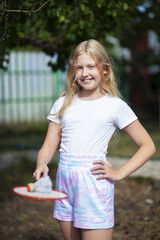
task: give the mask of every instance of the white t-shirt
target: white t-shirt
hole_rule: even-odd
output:
[[[62,130],[61,137],[60,152],[74,154],[103,154],[107,153],[108,144],[116,128],[122,129],[137,119],[137,117],[131,109],[124,101],[117,97],[109,96],[111,95],[107,94],[101,98],[94,100],[87,101],[79,99],[77,96],[74,97],[70,106],[64,111],[62,118]],[[58,112],[63,104],[65,97],[60,97],[54,104],[50,112],[52,115]],[[56,116],[48,115],[47,119],[55,122],[59,124],[59,120]]]

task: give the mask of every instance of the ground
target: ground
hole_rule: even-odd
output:
[[[17,196],[12,193],[11,188],[21,181],[25,184],[28,179],[28,174],[31,175],[30,169],[33,169],[33,163],[23,159],[22,161],[2,172],[0,178],[1,183],[0,188],[0,239],[3,240],[22,240],[58,240],[63,239],[59,226],[56,220],[52,218],[53,201],[49,201],[33,200]],[[157,181],[152,179],[138,178],[126,178],[126,179],[115,184],[115,225],[114,229],[113,240],[160,240],[160,183]],[[55,180],[56,169],[54,166],[50,174],[51,174],[54,184]]]

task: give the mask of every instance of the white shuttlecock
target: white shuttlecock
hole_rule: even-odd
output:
[[[27,186],[28,191],[32,192],[36,191],[37,192],[48,193],[52,191],[52,182],[49,176],[46,176],[42,177],[37,181],[34,183],[29,183]]]

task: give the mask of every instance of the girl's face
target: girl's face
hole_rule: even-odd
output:
[[[83,93],[85,91],[95,91],[100,93],[102,89],[103,86],[101,76],[96,66],[96,64],[93,58],[92,58],[88,55],[84,53],[77,58],[76,65],[76,76],[77,82],[82,88]],[[104,70],[104,74],[106,73]]]

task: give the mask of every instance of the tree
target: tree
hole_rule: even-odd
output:
[[[144,108],[146,108],[147,112],[151,112],[154,119],[158,119],[159,96],[160,78],[160,44],[155,48],[149,44],[149,34],[151,30],[155,32],[157,37],[160,43],[160,1],[158,0],[147,1],[138,7],[138,12],[135,12],[130,23],[130,26],[125,25],[125,27],[122,34],[119,35],[119,39],[121,39],[121,45],[125,46],[131,50],[131,60],[130,64],[131,68],[129,85],[130,91],[129,89],[130,102],[134,105],[138,105]],[[154,68],[156,71],[150,70]],[[125,37],[128,35],[128,38]],[[130,39],[130,41],[127,40]]]
[[[106,44],[106,35],[114,33],[117,29],[122,27],[127,22],[131,20],[132,12],[136,11],[137,6],[142,1],[136,0],[131,1],[127,0],[86,0],[64,0],[60,1],[56,0],[50,0],[40,11],[33,13],[35,9],[37,9],[46,2],[43,0],[36,1],[30,0],[23,0],[17,1],[7,0],[3,0],[0,6],[1,12],[1,20],[3,28],[1,31],[5,36],[3,41],[5,47],[9,50],[16,47],[29,45],[35,48],[43,51],[52,56],[57,53],[57,64],[51,63],[50,64],[54,70],[58,68],[64,69],[69,56],[73,48],[80,42],[87,39],[94,38],[100,41],[104,44]],[[19,10],[28,10],[30,13],[12,11],[16,9]],[[2,61],[1,63],[1,69],[3,66]]]

